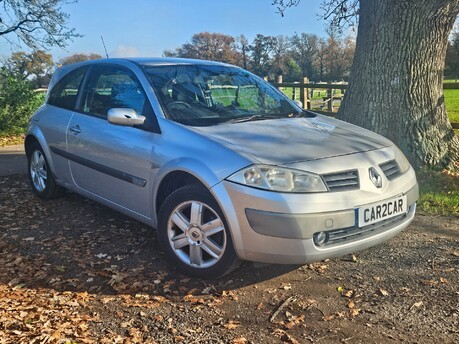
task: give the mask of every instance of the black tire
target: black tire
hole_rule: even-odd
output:
[[[63,189],[57,184],[46,157],[40,145],[36,142],[27,148],[28,168],[28,174],[32,189],[39,198],[46,199],[51,199],[59,197],[63,194]]]
[[[190,276],[206,279],[212,279],[220,277],[228,273],[238,266],[240,262],[236,254],[226,220],[219,206],[209,191],[202,186],[194,184],[182,187],[169,195],[160,208],[158,224],[158,237],[169,264]],[[194,216],[198,223],[194,224],[192,213],[197,214],[193,209],[199,209],[199,217]],[[179,222],[185,231],[175,223]],[[180,221],[176,220],[179,213]],[[175,241],[177,247],[173,247]],[[194,264],[192,260],[199,263]]]

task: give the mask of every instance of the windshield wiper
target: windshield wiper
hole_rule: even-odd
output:
[[[232,119],[226,122],[229,123],[240,123],[245,122],[263,120],[270,119],[274,119],[283,118],[280,116],[276,115],[262,115],[259,114],[255,115],[245,116],[241,117]]]

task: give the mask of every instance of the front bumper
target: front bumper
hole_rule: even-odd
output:
[[[214,186],[212,190],[225,214],[231,233],[236,252],[241,259],[267,263],[302,264],[334,257],[354,252],[376,245],[389,239],[396,235],[410,224],[414,217],[418,195],[418,187],[414,171],[410,170],[388,184],[386,189],[373,191],[363,188],[354,191],[334,192],[315,194],[286,194],[260,190],[225,181]],[[408,211],[406,215],[359,229],[356,223],[355,209],[363,205],[389,199],[401,195],[407,195]],[[313,234],[322,231],[339,234],[340,239],[324,248],[314,245]],[[343,229],[352,233],[348,236],[341,234]]]

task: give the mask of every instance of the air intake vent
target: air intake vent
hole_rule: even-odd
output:
[[[357,170],[350,170],[348,171],[344,171],[330,174],[322,175],[325,182],[330,191],[340,191],[355,190],[359,189],[359,176]]]
[[[398,165],[395,160],[391,160],[389,161],[379,165],[380,169],[381,168],[388,180],[392,180],[398,177],[401,173],[400,174],[400,169]]]

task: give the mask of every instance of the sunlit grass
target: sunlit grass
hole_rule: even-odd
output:
[[[448,116],[449,117],[451,122],[454,122],[459,123],[459,90],[451,89],[445,89],[444,91],[445,103]]]
[[[418,180],[420,188],[420,197],[418,203],[418,209],[423,212],[432,214],[453,215],[459,215],[459,174],[453,175],[442,172],[421,171],[417,173]]]

